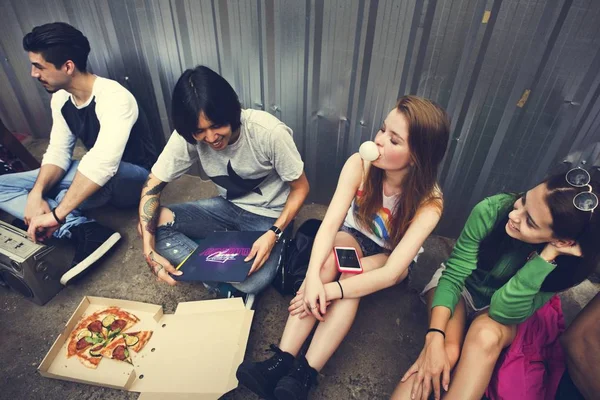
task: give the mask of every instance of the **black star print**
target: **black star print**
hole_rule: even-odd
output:
[[[228,175],[223,175],[209,178],[216,184],[226,189],[227,193],[226,197],[229,201],[243,196],[251,192],[253,192],[262,195],[261,191],[258,187],[266,178],[267,176],[255,179],[243,179],[234,171],[231,165],[231,161],[229,161],[227,167]]]

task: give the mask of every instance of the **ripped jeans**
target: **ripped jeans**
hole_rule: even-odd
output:
[[[179,264],[198,246],[194,240],[205,238],[213,232],[218,231],[266,231],[275,223],[276,219],[259,215],[246,211],[221,197],[215,197],[166,206],[174,214],[174,222],[159,226],[156,233],[156,251],[175,266]],[[238,283],[231,283],[233,287],[245,293],[257,294],[269,285],[276,275],[279,257],[284,243],[280,242],[275,244],[268,259],[259,270],[250,275],[245,281]]]

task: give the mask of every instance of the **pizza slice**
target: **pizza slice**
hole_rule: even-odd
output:
[[[108,307],[110,308],[98,311],[82,319],[73,330],[70,335],[67,347],[67,358],[85,351],[86,348],[98,343],[102,340],[109,340],[116,336],[121,332],[129,328],[139,321],[137,317],[117,307]],[[87,337],[89,339],[82,340]]]
[[[81,353],[77,354],[78,359],[85,367],[96,369],[102,358],[101,351],[105,348],[105,344],[103,341],[102,343],[91,346],[87,348]]]
[[[82,318],[70,334],[67,345],[67,358],[77,354],[79,360],[88,368],[96,368],[102,358],[101,351],[105,349],[105,346],[118,337],[120,333],[129,328],[139,321],[136,316],[123,310],[118,307],[110,307],[98,311],[86,317]]]
[[[132,359],[131,361],[130,353],[128,349],[123,336],[118,336],[120,337],[115,338],[110,342],[102,349],[100,354],[104,357],[118,360],[127,362],[133,364]]]
[[[89,347],[96,345],[106,340],[106,338],[102,332],[102,326],[97,314],[95,313],[83,319],[70,334],[69,341],[67,347],[67,357],[71,357],[84,351]]]
[[[150,339],[154,331],[139,331],[137,332],[128,332],[123,334],[124,339],[126,344],[129,349],[135,352],[140,352],[145,346]]]
[[[128,329],[140,320],[134,315],[122,310],[117,308],[118,309],[113,309],[109,312],[105,314],[101,322],[103,334],[108,341],[115,337],[120,333]]]

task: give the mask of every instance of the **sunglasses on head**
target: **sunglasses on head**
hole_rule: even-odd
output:
[[[588,171],[580,167],[576,167],[568,171],[565,176],[566,180],[571,186],[580,188],[581,187],[588,187],[588,191],[581,192],[574,196],[573,200],[573,204],[578,210],[588,212],[593,212],[598,206],[599,201],[597,195],[591,191],[594,189],[589,184],[591,180],[591,177]]]

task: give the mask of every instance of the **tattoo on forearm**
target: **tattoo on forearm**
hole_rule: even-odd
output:
[[[152,197],[145,202],[143,208],[145,215],[149,216],[153,216],[156,212],[157,211],[159,206],[159,202],[158,198],[154,197]]]
[[[144,196],[151,196],[159,194],[162,190],[167,184],[167,182],[160,182],[159,184],[155,186],[150,189],[145,193],[144,192]]]
[[[141,216],[142,221],[145,222],[145,230],[154,235],[156,231],[156,227],[158,220],[160,203],[157,197],[152,197],[146,201],[143,206],[143,213]]]

